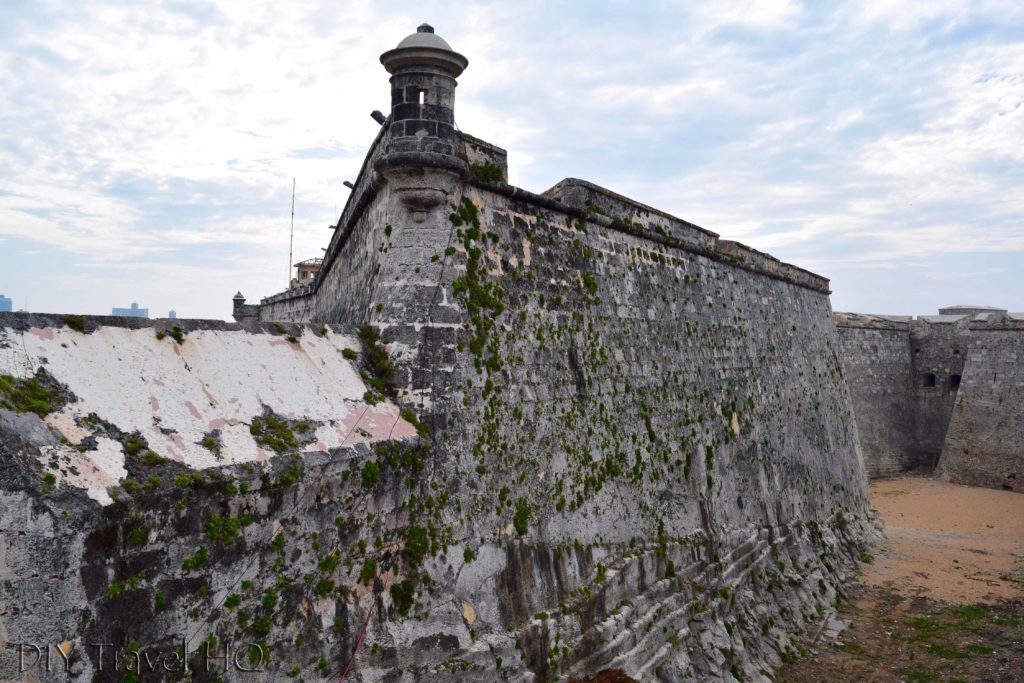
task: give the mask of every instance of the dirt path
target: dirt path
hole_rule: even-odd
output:
[[[884,519],[888,538],[865,569],[860,581],[848,590],[840,615],[852,623],[835,645],[809,645],[775,674],[778,681],[906,681],[922,683],[944,681],[1024,681],[1024,494],[959,486],[923,478],[902,478],[875,482],[871,486],[872,502]]]

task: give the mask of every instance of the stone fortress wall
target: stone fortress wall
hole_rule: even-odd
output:
[[[507,184],[504,150],[458,133],[459,158],[408,151],[409,125],[392,119],[406,111],[407,89],[392,76],[394,107],[356,182],[315,283],[237,311],[237,318],[373,325],[394,359],[397,394],[431,429],[435,466],[422,484],[458,502],[434,521],[471,562],[448,559],[446,589],[473,606],[472,632],[498,654],[502,625],[512,625],[521,646],[518,665],[543,680],[619,667],[639,679],[735,673],[762,676],[786,648],[787,631],[832,600],[861,542],[872,534],[863,467],[824,278],[587,182],[568,178],[540,195]],[[456,614],[446,635],[460,639],[465,620]]]
[[[836,312],[835,317],[844,369],[853,402],[866,469],[870,477],[888,476],[912,470],[929,471],[953,482],[1024,491],[1019,479],[1024,476],[1024,433],[1020,427],[1024,413],[1021,389],[1024,372],[1024,315],[983,307],[957,306],[940,309],[938,316],[877,316]]]
[[[453,129],[455,78],[467,63],[425,25],[381,58],[391,77],[392,109],[360,172],[314,283],[249,305],[236,296],[233,309],[242,326],[143,327],[75,317],[0,317],[4,392],[46,386],[63,398],[28,415],[13,398],[0,411],[4,464],[3,575],[23,582],[4,598],[26,603],[0,621],[5,633],[73,645],[86,639],[167,646],[185,633],[188,647],[245,643],[271,658],[266,680],[337,676],[366,625],[352,680],[550,681],[619,670],[638,680],[763,680],[810,623],[826,624],[863,549],[877,534],[868,501],[864,465],[825,279],[584,181],[567,179],[540,195],[507,184],[505,151]],[[123,462],[102,494],[74,483],[83,466]],[[99,671],[95,653],[83,653],[75,664],[87,678]],[[88,391],[102,377],[110,406]],[[175,396],[186,385],[188,406]]]
[[[357,221],[318,290],[268,300],[258,313],[269,320],[295,310],[314,312],[308,320],[368,321],[381,330],[396,362],[399,391],[434,429],[439,460],[429,485],[458,497],[460,514],[439,520],[476,559],[455,582],[454,591],[472,603],[478,630],[518,624],[527,669],[546,679],[558,672],[583,673],[619,667],[641,679],[656,668],[668,676],[735,668],[753,675],[768,668],[785,648],[784,624],[797,615],[825,607],[869,525],[864,477],[824,280],[733,243],[720,250],[718,236],[581,181],[567,180],[542,196],[470,177],[446,188],[447,200],[418,221],[412,211],[384,188],[369,205],[379,218]],[[706,601],[713,616],[700,628],[689,622]],[[549,652],[557,641],[569,650],[552,661]],[[704,646],[709,637],[732,655]],[[790,588],[769,588],[775,580],[790,582]],[[792,588],[809,578],[812,590]]]
[[[939,476],[958,483],[1020,491],[1024,491],[1024,314],[1009,314],[971,322],[967,331],[969,335],[961,383],[946,433],[936,471]]]

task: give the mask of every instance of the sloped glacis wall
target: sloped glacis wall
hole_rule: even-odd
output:
[[[419,182],[444,194],[446,200],[430,212],[406,204],[385,178],[350,234],[335,236],[335,270],[320,273],[318,290],[270,301],[259,313],[268,320],[304,311],[314,321],[329,308],[378,327],[396,365],[395,381],[404,399],[431,428],[436,467],[425,474],[430,490],[448,496],[430,527],[453,543],[432,579],[436,595],[448,596],[455,612],[429,607],[429,621],[456,640],[468,629],[470,646],[455,647],[445,660],[450,678],[535,675],[540,681],[617,669],[640,680],[764,676],[806,624],[828,611],[862,544],[871,537],[865,478],[827,294],[827,282],[665,215],[579,181],[560,185],[542,198],[499,183],[467,182],[422,170],[401,177],[405,187]],[[421,652],[404,659],[401,646],[397,660],[366,660],[405,670],[430,659]],[[346,272],[367,260],[370,244],[375,264],[361,286]]]

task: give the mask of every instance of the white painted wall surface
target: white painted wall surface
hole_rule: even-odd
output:
[[[118,442],[100,438],[100,449],[80,453],[73,447],[91,432],[80,420],[92,412],[126,432],[138,431],[155,453],[197,469],[250,461],[266,461],[275,454],[260,447],[248,430],[252,419],[263,414],[264,406],[281,415],[318,423],[314,441],[303,450],[320,451],[344,445],[415,436],[415,428],[399,416],[399,409],[388,400],[371,406],[362,399],[367,389],[354,362],[343,358],[342,349],[360,349],[358,339],[330,332],[322,338],[307,329],[295,344],[282,336],[241,331],[190,331],[181,346],[168,336],[160,341],[153,330],[103,327],[88,335],[63,327],[20,331],[0,329],[0,373],[30,378],[41,366],[70,389],[79,400],[46,417],[49,424],[62,433],[69,443],[45,454],[47,464],[55,454],[65,465],[57,473],[66,483],[87,489],[92,497],[106,504],[110,501],[106,488],[124,476],[124,453]],[[206,433],[220,429],[223,447],[219,456],[200,444]],[[73,464],[79,474],[69,474],[68,464]]]

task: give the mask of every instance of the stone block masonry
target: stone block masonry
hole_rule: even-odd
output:
[[[963,376],[944,441],[937,471],[942,478],[958,483],[1019,491],[1024,491],[1024,316],[1013,316],[994,323],[974,322],[970,326]]]
[[[959,306],[942,309],[939,315],[900,317],[837,313],[835,317],[844,370],[851,393],[868,476],[881,477],[911,470],[925,471],[958,483],[1024,491],[1019,479],[1024,462],[1024,434],[1021,430],[1021,386],[1024,369],[1020,348],[1024,341],[1024,316],[993,308]]]
[[[917,426],[915,408],[916,381],[910,364],[911,352],[908,322],[841,314],[836,314],[838,343],[846,380],[853,402],[866,470],[869,477],[891,476],[916,468],[921,460],[916,444]]]

